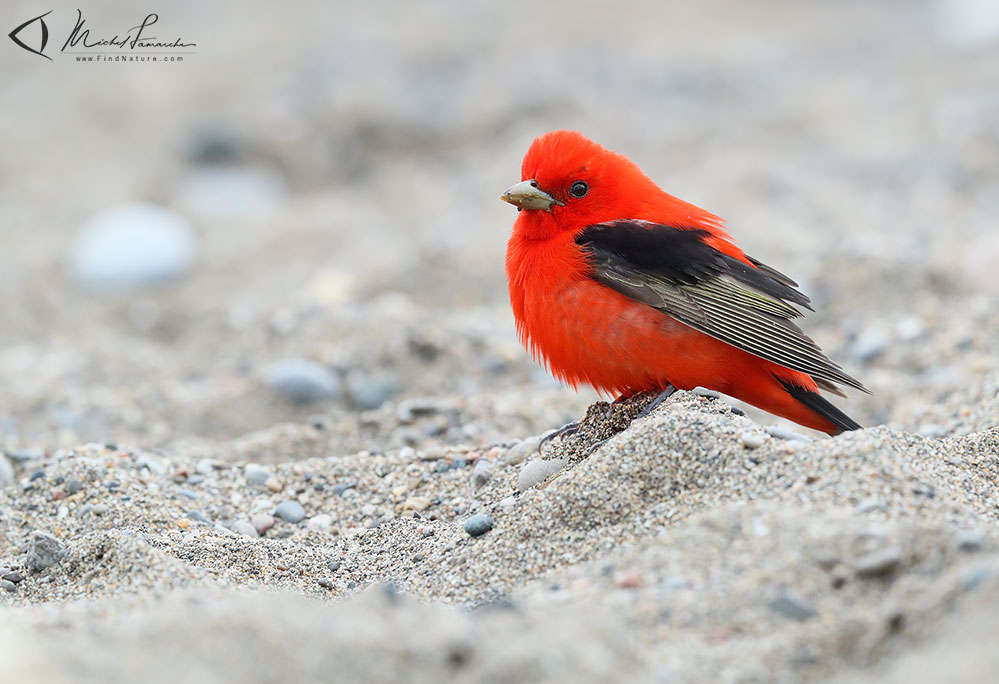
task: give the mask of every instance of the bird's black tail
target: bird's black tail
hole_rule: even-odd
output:
[[[815,413],[830,422],[838,429],[837,434],[844,431],[863,429],[860,425],[818,393],[787,381],[778,377],[785,390],[796,400]]]

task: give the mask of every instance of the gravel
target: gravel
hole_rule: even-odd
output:
[[[37,572],[41,572],[60,562],[68,553],[66,547],[60,540],[48,533],[37,531],[31,534],[25,565],[28,569]]]

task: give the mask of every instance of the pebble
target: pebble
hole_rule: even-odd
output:
[[[557,459],[538,459],[530,461],[522,467],[518,477],[518,482],[517,491],[523,492],[547,480],[554,475],[562,470],[568,462],[568,458],[559,458]]]
[[[23,581],[23,576],[19,572],[13,571],[9,571],[2,574],[1,579],[17,584]]]
[[[250,521],[255,530],[259,535],[263,535],[273,527],[276,521],[273,516],[265,513],[260,513],[252,516]]]
[[[779,614],[789,619],[801,622],[813,618],[818,614],[815,608],[804,599],[795,593],[787,590],[784,590],[768,604],[770,609]]]
[[[495,468],[493,461],[487,458],[481,458],[475,462],[472,473],[472,484],[477,488],[486,484],[493,476]]]
[[[187,517],[193,520],[209,524],[212,524],[212,522],[207,516],[200,512],[195,510],[187,512]]]
[[[67,494],[72,495],[77,493],[81,491],[83,487],[82,482],[78,479],[72,478],[67,481],[65,486],[65,490]]]
[[[298,501],[292,500],[286,500],[277,505],[272,512],[272,515],[285,521],[291,523],[296,524],[300,522],[305,518],[306,514],[303,507]]]
[[[0,588],[1,588],[8,592],[13,592],[16,590],[16,586],[13,582],[3,579],[5,580],[0,580]]]
[[[297,404],[303,404],[338,398],[341,394],[341,384],[339,378],[328,368],[312,360],[301,358],[286,358],[273,363],[265,370],[265,380],[268,385],[287,399]]]
[[[430,498],[422,496],[414,496],[406,499],[403,505],[403,510],[423,511],[430,507],[431,503]]]
[[[961,531],[958,535],[957,540],[958,544],[958,548],[964,551],[978,551],[983,547],[984,541],[984,533],[980,530],[972,529]]]
[[[493,528],[494,522],[491,516],[484,514],[477,514],[467,519],[464,524],[464,531],[474,538],[482,535],[489,531]]]
[[[507,451],[505,461],[508,464],[520,464],[530,456],[539,452],[540,445],[542,440],[545,435],[541,434],[523,440]]]
[[[807,443],[814,441],[811,438],[804,435],[779,426],[767,426],[765,429],[766,433],[771,436],[777,438],[792,441],[799,441]]]
[[[39,572],[59,562],[66,556],[68,552],[64,544],[58,539],[52,535],[41,531],[34,531],[28,546],[28,551],[25,563],[29,570]]]
[[[6,487],[15,483],[16,479],[12,465],[5,454],[0,453],[0,488]]]
[[[767,435],[763,433],[755,431],[745,431],[740,436],[740,444],[745,448],[751,450],[757,449],[765,443],[767,439]]]
[[[347,390],[351,403],[360,410],[373,410],[380,407],[399,391],[399,382],[395,375],[388,373],[382,373],[370,375],[362,372],[351,372],[347,378]]]
[[[255,463],[249,463],[244,468],[244,476],[249,484],[264,486],[270,479],[274,477],[272,473],[267,469]]]
[[[69,254],[68,267],[71,277],[83,286],[94,289],[109,289],[145,285],[179,277],[191,269],[195,258],[195,233],[189,222],[178,214],[158,206],[137,203],[117,206],[98,213],[81,227]]]
[[[334,581],[328,578],[320,578],[317,583],[322,587],[328,589],[332,589],[334,586]]]
[[[324,513],[309,518],[306,522],[306,527],[310,530],[319,532],[327,530],[332,526],[332,516]]]
[[[284,489],[284,484],[280,478],[274,477],[270,477],[264,483],[267,488],[268,489],[275,493],[280,492]]]
[[[897,547],[887,547],[867,554],[857,559],[854,563],[854,570],[858,577],[869,578],[883,576],[893,573],[901,563],[901,550]]]
[[[107,514],[109,511],[109,505],[102,503],[98,504],[95,504],[91,510],[91,512],[95,515],[101,516]]]
[[[246,537],[255,538],[259,537],[258,531],[254,525],[244,520],[238,520],[232,523],[231,530]]]

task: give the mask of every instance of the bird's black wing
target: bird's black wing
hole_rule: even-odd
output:
[[[587,226],[574,238],[593,267],[592,277],[606,286],[634,300],[651,306],[695,329],[771,362],[810,375],[822,388],[841,394],[836,383],[868,392],[861,383],[847,374],[790,320],[802,316],[796,305],[811,309],[809,299],[796,289],[794,281],[760,262],[750,259],[756,268],[723,253],[703,240],[710,234],[703,230],[679,228],[637,220],[623,220]]]

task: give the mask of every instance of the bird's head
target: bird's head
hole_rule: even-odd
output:
[[[665,193],[628,158],[605,148],[577,132],[559,130],[547,133],[535,139],[523,159],[521,173],[522,181],[509,188],[501,195],[501,199],[515,205],[521,213],[516,225],[525,237],[543,239],[567,232],[574,233],[589,225],[621,219],[636,219],[681,226],[719,225],[718,217]]]
[[[595,223],[622,218],[637,218],[647,197],[661,191],[635,164],[625,157],[606,149],[577,132],[560,130],[547,133],[534,140],[522,163],[522,181],[506,190],[500,197],[524,212],[518,220],[532,224],[532,233],[552,234],[564,231],[574,231]]]

